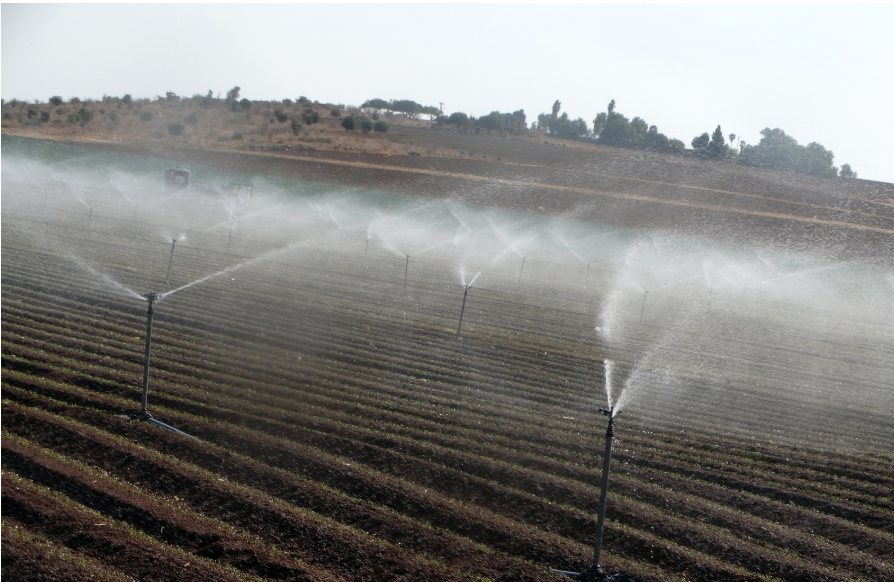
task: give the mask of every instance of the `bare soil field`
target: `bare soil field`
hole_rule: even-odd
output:
[[[604,265],[592,269],[561,255],[529,261],[470,287],[461,334],[456,327],[463,295],[449,250],[409,260],[369,243],[367,232],[338,228],[320,218],[300,228],[301,241],[285,248],[271,221],[245,219],[235,232],[212,228],[227,217],[221,208],[132,207],[116,193],[96,187],[88,212],[66,190],[4,176],[2,235],[2,453],[3,575],[11,580],[562,580],[549,569],[580,570],[591,561],[603,439],[603,357],[631,362],[642,345],[609,346],[593,334],[593,321],[614,280]],[[756,296],[719,296],[696,337],[674,336],[673,357],[688,360],[719,358],[730,376],[721,379],[693,366],[684,391],[626,411],[618,420],[602,565],[647,582],[692,580],[883,581],[894,578],[894,436],[890,389],[876,380],[894,377],[893,339],[885,319],[805,312]],[[435,140],[466,153],[462,158],[296,151],[238,152],[95,142],[90,147],[273,176],[384,190],[613,225],[697,232],[710,240],[755,241],[888,268],[894,255],[894,214],[890,184],[813,180],[694,160],[576,145],[567,146],[401,128],[411,141]],[[220,273],[155,303],[149,411],[195,440],[120,415],[139,410],[147,305],[108,285],[112,279],[140,292],[171,289]],[[662,335],[661,320],[689,300],[681,294],[640,313],[639,343]],[[183,248],[157,235],[176,217],[183,217]]]

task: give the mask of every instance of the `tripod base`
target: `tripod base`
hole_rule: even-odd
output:
[[[122,418],[147,422],[156,426],[195,440],[199,440],[192,436],[171,426],[154,419],[148,412],[138,412],[134,413],[118,415]]]
[[[635,582],[634,578],[624,572],[616,572],[612,574],[605,573],[599,566],[593,567],[591,567],[581,572],[575,572],[559,570],[551,570],[555,573],[567,576],[571,579],[583,582]]]

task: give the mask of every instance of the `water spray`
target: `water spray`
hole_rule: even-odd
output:
[[[141,406],[140,412],[121,416],[133,420],[141,420],[168,430],[191,438],[195,438],[175,428],[154,419],[148,411],[148,396],[149,380],[151,345],[151,338],[153,314],[153,303],[161,297],[157,293],[151,292],[144,297],[148,302],[146,340],[144,358],[144,365]]]

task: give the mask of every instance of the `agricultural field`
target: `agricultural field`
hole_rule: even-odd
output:
[[[894,579],[894,393],[894,277],[887,258],[853,260],[746,245],[485,205],[246,173],[238,169],[191,164],[194,176],[208,184],[253,182],[251,206],[190,190],[173,193],[162,188],[163,159],[80,148],[61,148],[42,160],[16,156],[5,140],[2,185],[2,569],[9,580],[563,580],[550,569],[580,571],[592,562],[606,421],[599,407],[615,407],[615,439],[602,565],[646,582],[696,580],[881,581]],[[148,411],[188,437],[127,417],[140,410],[149,291],[154,293]],[[882,231],[890,217],[862,209],[867,226]]]

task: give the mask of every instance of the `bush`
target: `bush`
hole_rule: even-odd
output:
[[[49,103],[55,106],[59,106],[63,104],[64,102],[63,98],[60,96],[53,96],[49,98]]]
[[[40,121],[44,123],[46,123],[50,118],[50,113],[47,111],[44,111],[40,112]]]
[[[242,140],[243,138],[243,134],[240,132],[236,132],[232,134],[231,139],[234,140]]]
[[[37,117],[39,113],[37,109],[31,108],[29,108],[26,113],[27,120],[28,119],[32,119]]]
[[[76,124],[80,123],[80,118],[78,114],[76,113],[72,113],[67,116],[66,120],[71,124]]]
[[[252,103],[249,99],[245,98],[243,98],[243,99],[239,101],[239,108],[243,110],[249,110],[251,107]]]
[[[388,125],[385,121],[381,120],[376,122],[374,126],[374,130],[377,132],[381,132],[382,133],[387,132],[389,126]]]
[[[77,115],[80,120],[81,124],[89,123],[93,118],[93,112],[87,109],[82,107],[82,108],[78,110]]]
[[[197,125],[198,119],[197,114],[193,111],[186,119],[187,122],[193,125]]]
[[[367,118],[363,118],[360,122],[360,126],[361,130],[365,132],[369,132],[373,130],[373,122]]]
[[[306,105],[310,103],[310,101],[307,97],[303,96],[300,96],[297,101],[298,103],[302,105]]]
[[[352,131],[356,129],[356,124],[355,120],[353,116],[347,116],[342,120],[341,126],[348,131]]]
[[[140,119],[145,122],[147,122],[151,120],[153,116],[152,112],[147,111],[140,113]]]
[[[373,120],[379,120],[379,116],[380,118],[378,111],[374,111],[371,116]]]
[[[274,111],[274,116],[276,120],[280,123],[284,123],[284,122],[288,121],[289,117],[285,112],[279,109],[275,110]]]
[[[297,135],[300,131],[303,126],[301,122],[294,118],[291,122],[291,128],[294,134]]]
[[[80,99],[76,97],[72,97],[69,101],[69,103],[74,104],[80,104]]]
[[[319,122],[320,118],[319,114],[315,111],[309,108],[306,108],[302,116],[305,125],[310,125]]]
[[[116,122],[117,122],[117,114],[114,112],[113,112],[109,114],[109,118],[113,123]]]
[[[168,127],[169,134],[177,136],[183,133],[185,128],[182,124],[177,123],[173,124],[169,124]]]
[[[293,101],[291,99],[287,98],[283,99],[282,98],[282,103],[287,106],[291,106],[293,103]]]
[[[333,117],[337,118],[341,116],[341,110],[337,107],[332,109],[330,113],[332,117]]]
[[[130,105],[131,104],[133,100],[131,94],[126,94],[121,99],[122,103],[126,105]]]

